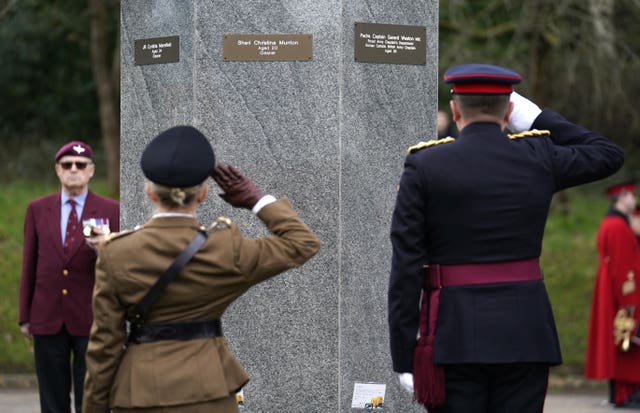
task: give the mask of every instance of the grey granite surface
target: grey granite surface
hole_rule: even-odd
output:
[[[232,305],[223,321],[230,347],[252,378],[244,390],[247,412],[350,412],[354,382],[386,383],[385,412],[421,411],[399,387],[389,358],[386,306],[387,283],[391,253],[388,230],[406,147],[434,135],[437,100],[437,29],[438,3],[434,0],[400,1],[256,0],[218,1],[122,0],[121,200],[123,229],[145,222],[152,212],[142,193],[144,179],[138,163],[142,149],[158,132],[180,123],[199,127],[211,141],[218,160],[236,165],[268,193],[289,199],[323,243],[320,253],[304,266],[256,286]],[[354,22],[427,26],[427,65],[354,63]],[[225,62],[222,58],[222,37],[226,34],[309,34],[313,35],[313,60],[305,62]],[[165,36],[180,36],[180,62],[139,66],[134,64],[134,41]],[[248,237],[266,234],[263,225],[247,211],[233,210],[217,197],[214,183],[208,201],[200,208],[199,219],[206,224],[222,214],[231,217]]]

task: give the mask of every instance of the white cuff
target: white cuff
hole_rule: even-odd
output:
[[[401,387],[409,393],[413,393],[414,391],[414,385],[413,374],[411,373],[398,373],[398,377]]]
[[[254,214],[258,214],[261,209],[266,206],[277,201],[277,200],[274,196],[270,195],[265,195],[253,206],[252,211]]]

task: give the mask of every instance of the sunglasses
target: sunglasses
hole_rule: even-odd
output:
[[[74,165],[76,166],[77,170],[84,170],[90,162],[74,161],[71,161],[67,162],[61,162],[59,163],[63,170],[70,170],[73,166]]]

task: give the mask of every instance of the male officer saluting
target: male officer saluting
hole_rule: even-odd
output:
[[[544,226],[553,194],[560,190],[607,177],[619,169],[624,161],[623,151],[604,137],[572,123],[550,109],[543,110],[511,89],[522,80],[520,75],[502,67],[483,64],[469,64],[452,67],[444,75],[445,82],[453,84],[451,110],[460,134],[458,138],[423,143],[410,148],[401,180],[392,222],[391,235],[393,254],[389,290],[389,316],[391,351],[394,371],[398,372],[401,384],[433,413],[503,412],[538,413],[543,410],[549,366],[561,363],[561,354],[551,308],[543,282],[539,262]],[[505,128],[522,134],[508,135],[503,132]],[[419,300],[424,286],[422,306]]]

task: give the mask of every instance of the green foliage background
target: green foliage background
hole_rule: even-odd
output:
[[[102,142],[98,111],[98,105],[90,58],[90,30],[87,0],[16,0],[0,1],[0,97],[0,137],[3,145],[0,151],[0,182],[8,182],[18,179],[30,179],[56,182],[56,177],[49,174],[53,161],[52,156],[63,143],[73,140],[83,140],[93,146],[99,156],[104,156],[100,146]],[[104,177],[103,159],[99,157],[96,161],[98,174]]]

